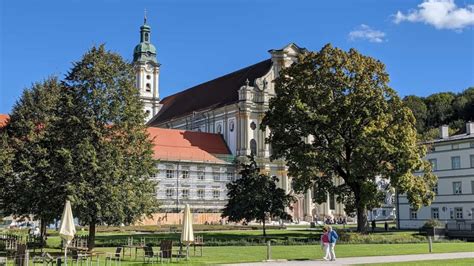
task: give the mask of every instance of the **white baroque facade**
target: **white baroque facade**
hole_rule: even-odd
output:
[[[409,204],[405,195],[399,195],[398,206],[399,227],[403,229],[412,229],[421,227],[427,221],[431,219],[435,219],[451,227],[464,230],[474,230],[474,122],[468,122],[466,125],[466,133],[457,135],[449,136],[447,126],[440,127],[440,137],[432,142],[426,143],[429,149],[425,159],[429,161],[432,165],[433,172],[438,178],[437,186],[434,190],[436,194],[435,198],[431,206],[423,207],[417,211],[412,209]]]
[[[281,69],[288,66],[297,61],[300,54],[308,51],[292,43],[280,49],[269,50],[270,58],[258,63],[161,99],[160,104],[160,111],[148,122],[148,126],[207,132],[221,134],[231,152],[236,158],[236,165],[245,160],[247,155],[254,154],[261,170],[279,179],[279,186],[289,193],[292,192],[291,179],[288,175],[288,168],[283,160],[270,161],[271,147],[264,142],[269,133],[268,129],[264,131],[260,130],[260,126],[265,113],[268,109],[270,99],[275,96],[273,80],[278,76]],[[320,205],[312,202],[312,191],[308,191],[302,195],[298,195],[298,200],[293,209],[293,219],[311,221],[317,217],[321,219],[328,216],[345,216],[343,206],[335,201],[334,196],[328,196],[328,202]]]

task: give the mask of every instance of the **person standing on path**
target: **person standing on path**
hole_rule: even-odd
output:
[[[335,249],[336,242],[338,238],[338,235],[335,230],[333,230],[331,226],[328,226],[329,247],[330,259],[331,261],[335,261],[336,260]]]
[[[323,251],[325,255],[323,258],[326,261],[330,259],[329,248],[329,238],[328,229],[325,227],[323,227],[323,233],[321,236],[321,248]]]

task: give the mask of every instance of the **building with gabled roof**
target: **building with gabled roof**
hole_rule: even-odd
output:
[[[279,179],[279,186],[289,193],[292,193],[291,179],[288,175],[288,168],[283,160],[270,161],[271,146],[264,142],[270,131],[260,130],[260,126],[265,113],[268,109],[270,99],[275,96],[274,79],[278,77],[281,69],[289,66],[298,60],[299,56],[309,52],[304,48],[300,47],[293,42],[280,49],[273,49],[268,51],[270,55],[268,59],[187,89],[154,102],[155,109],[150,109],[145,103],[145,112],[155,115],[146,123],[152,127],[166,128],[220,134],[225,141],[230,152],[235,158],[236,168],[240,162],[245,161],[248,155],[254,154],[257,162],[261,170]],[[345,216],[343,205],[336,202],[334,195],[328,195],[327,203],[317,204],[312,202],[313,192],[309,191],[302,195],[296,195],[298,200],[295,204],[292,212],[294,219],[312,221],[316,218],[323,219],[329,216]],[[155,81],[159,80],[159,60],[134,56],[134,61],[137,71],[137,85],[143,98],[147,98],[150,94],[159,95],[158,91],[159,85]],[[147,54],[152,56],[157,54],[155,50]],[[337,185],[343,181],[334,179]],[[147,26],[147,32],[151,33],[151,28]],[[144,34],[142,26],[140,35]]]

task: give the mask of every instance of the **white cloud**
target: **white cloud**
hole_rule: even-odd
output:
[[[424,2],[419,5],[417,10],[411,10],[405,14],[399,11],[394,16],[394,22],[398,24],[404,21],[415,22],[422,22],[433,26],[437,29],[449,29],[459,31],[466,27],[474,25],[474,5],[468,5],[464,8],[457,7],[453,0],[424,0]]]
[[[353,41],[358,40],[368,40],[369,42],[380,43],[384,42],[385,40],[384,39],[386,34],[384,32],[373,29],[367,25],[363,24],[361,24],[361,25],[349,33],[349,39]]]

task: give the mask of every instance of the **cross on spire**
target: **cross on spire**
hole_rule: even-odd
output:
[[[145,8],[144,10],[144,24],[146,24],[147,20],[147,12]]]

